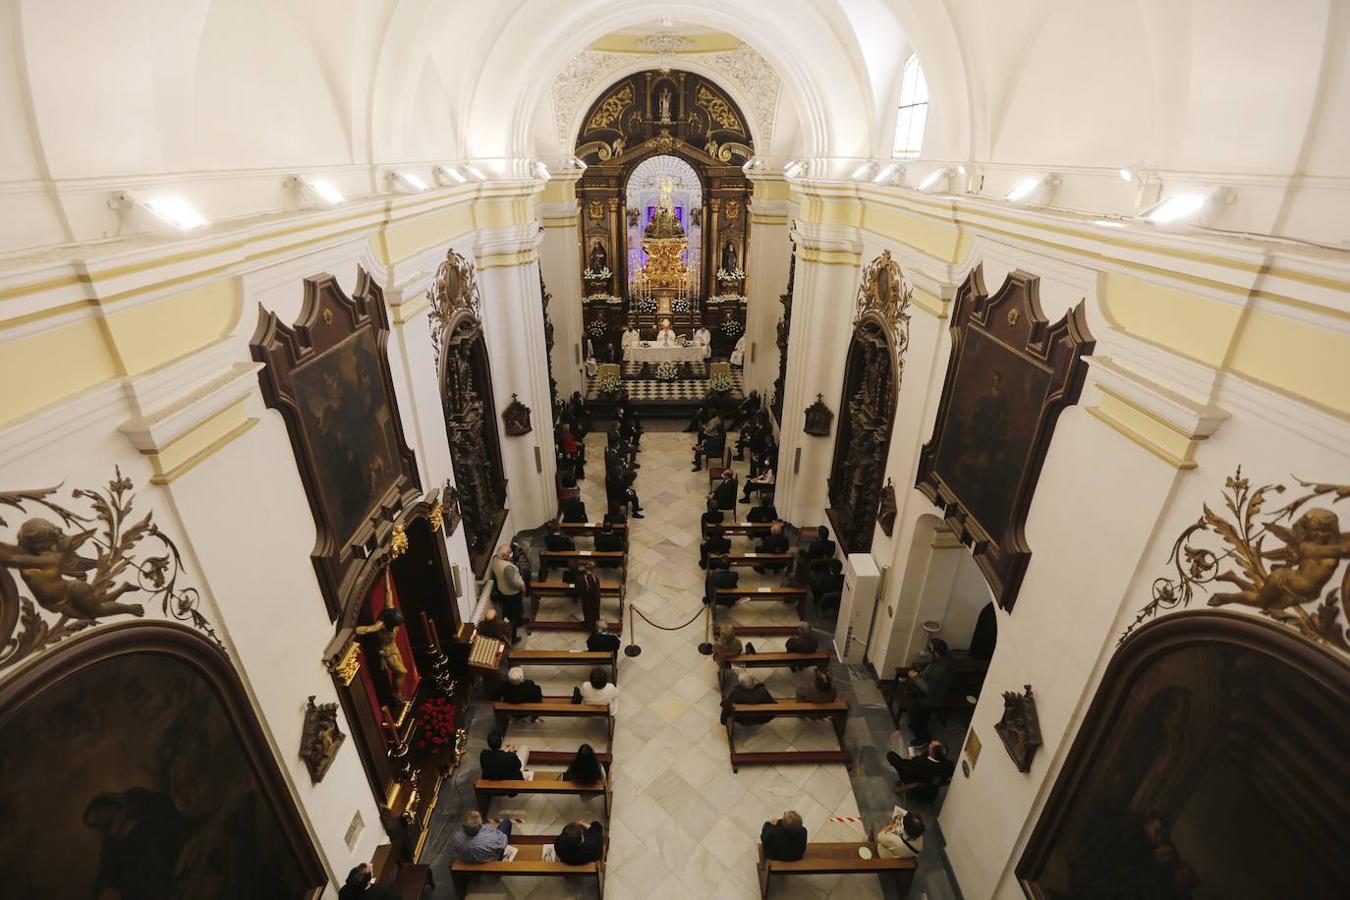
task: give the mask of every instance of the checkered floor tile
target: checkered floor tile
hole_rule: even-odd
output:
[[[641,378],[641,365],[636,363],[625,363],[623,367],[623,385],[627,390],[630,398],[635,401],[700,401],[707,395],[707,377],[697,366],[692,369],[693,377],[681,377],[673,381],[659,381],[652,377]],[[738,399],[743,396],[742,369],[732,366],[731,373],[733,384],[731,396]],[[596,387],[597,378],[589,378],[587,388],[587,399],[594,400],[598,395]]]

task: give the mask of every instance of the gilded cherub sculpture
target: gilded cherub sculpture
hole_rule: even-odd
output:
[[[92,584],[86,581],[86,573],[99,567],[98,561],[79,556],[78,549],[96,533],[91,529],[68,536],[59,525],[35,516],[24,522],[17,531],[17,545],[0,541],[0,565],[16,569],[36,600],[45,610],[75,619],[90,620],[121,614],[144,616],[144,607],[140,604],[117,602],[119,597],[138,588],[131,584],[114,585],[111,572],[99,572]]]
[[[1323,508],[1315,508],[1303,513],[1289,529],[1272,522],[1265,529],[1286,543],[1282,548],[1261,552],[1258,558],[1284,561],[1264,576],[1257,566],[1244,564],[1242,572],[1230,571],[1218,575],[1215,580],[1228,582],[1241,587],[1240,591],[1213,594],[1207,602],[1213,607],[1233,603],[1257,607],[1271,615],[1318,599],[1343,559],[1350,558],[1350,532],[1341,532],[1337,513]]]

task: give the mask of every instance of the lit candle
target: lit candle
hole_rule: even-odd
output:
[[[398,744],[401,739],[395,722],[395,718],[386,704],[381,709],[383,716],[383,724],[392,743]]]

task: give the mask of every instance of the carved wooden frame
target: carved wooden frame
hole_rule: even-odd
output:
[[[962,542],[972,547],[975,559],[1001,607],[1011,612],[1032,551],[1024,535],[1024,525],[1060,411],[1078,401],[1087,371],[1086,358],[1095,346],[1081,302],[1052,325],[1044,316],[1038,298],[1039,277],[1020,270],[1010,273],[996,294],[989,296],[984,287],[981,267],[974,268],[959,288],[951,323],[952,346],[941,399],[932,435],[921,451],[915,487],[943,510],[945,521]],[[1011,351],[1024,365],[1050,371],[1050,387],[1037,416],[1037,425],[1019,483],[1014,492],[1010,522],[1002,535],[990,534],[975,517],[955,489],[937,472],[939,447],[950,417],[958,372],[963,357],[977,340],[994,342]]]
[[[1166,615],[1145,625],[1124,641],[1109,663],[1014,872],[1026,895],[1033,900],[1048,900],[1052,895],[1038,884],[1059,838],[1070,824],[1067,820],[1073,801],[1100,766],[1099,758],[1111,743],[1126,706],[1126,699],[1139,679],[1159,656],[1191,645],[1214,644],[1236,646],[1278,658],[1300,674],[1326,688],[1326,698],[1342,698],[1350,694],[1350,667],[1344,658],[1305,639],[1278,624],[1250,615],[1210,610],[1191,610]],[[1326,717],[1345,714],[1327,706]]]
[[[240,743],[259,786],[297,860],[302,875],[311,885],[305,900],[317,900],[328,885],[327,873],[289,790],[280,762],[276,759],[247,694],[229,658],[207,638],[185,626],[166,622],[137,621],[114,623],[65,643],[0,683],[0,722],[4,721],[68,675],[95,664],[121,656],[145,653],[169,656],[195,669],[214,691]]]
[[[316,541],[311,556],[331,621],[337,619],[351,594],[359,565],[378,547],[387,545],[394,527],[407,507],[422,494],[414,454],[407,444],[388,363],[387,350],[389,327],[382,291],[364,270],[358,270],[356,292],[348,298],[333,275],[327,273],[305,279],[303,308],[294,326],[285,325],[274,312],[263,311],[251,343],[254,360],[265,364],[258,377],[266,404],[282,414],[316,525]],[[297,373],[332,348],[366,329],[374,335],[382,385],[392,420],[396,444],[393,464],[399,467],[392,482],[352,535],[337,535],[333,513],[325,508],[312,438],[305,430],[294,380]]]

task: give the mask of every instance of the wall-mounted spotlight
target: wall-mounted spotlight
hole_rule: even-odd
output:
[[[109,201],[109,207],[120,211],[125,215],[138,208],[150,213],[157,224],[177,232],[189,232],[210,225],[210,221],[202,215],[185,199],[178,195],[166,195],[150,196],[131,191],[124,191],[113,194]]]
[[[800,177],[806,169],[806,163],[800,160],[792,160],[785,165],[783,169],[784,176],[789,179],[794,179]]]
[[[873,183],[879,185],[894,185],[902,182],[905,168],[902,164],[893,162],[886,165],[872,179]]]
[[[863,181],[871,179],[877,170],[877,164],[871,161],[867,161],[857,167],[851,174],[851,179],[857,181]]]
[[[1004,195],[1004,199],[1012,203],[1029,206],[1034,205],[1047,205],[1055,188],[1061,180],[1056,176],[1048,175],[1023,177]]]
[[[1143,211],[1140,217],[1151,224],[1162,226],[1186,224],[1202,224],[1215,213],[1220,206],[1234,202],[1235,196],[1231,190],[1224,188],[1214,188],[1209,190],[1178,193],[1161,200]]]
[[[548,181],[551,177],[551,172],[545,163],[536,159],[532,164],[532,169],[536,177]]]
[[[922,192],[929,193],[938,193],[947,190],[951,179],[952,171],[950,167],[941,167],[929,173],[918,185],[917,189]]]
[[[410,173],[391,169],[386,176],[387,180],[395,190],[407,193],[415,193],[425,191],[428,186],[426,182],[418,176]]]
[[[433,166],[432,175],[441,186],[453,186],[463,184],[467,181],[466,177],[457,167],[442,165]]]
[[[472,179],[479,182],[485,182],[488,178],[479,168],[471,164],[464,164],[462,167],[463,171]]]
[[[305,201],[310,204],[321,204],[329,206],[336,206],[345,202],[345,197],[330,180],[319,178],[310,178],[302,176],[293,176],[285,180],[285,186],[298,192]]]

